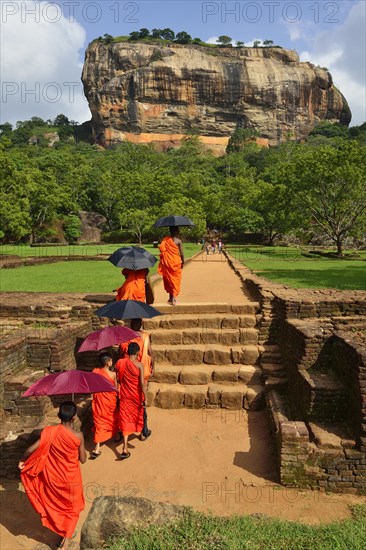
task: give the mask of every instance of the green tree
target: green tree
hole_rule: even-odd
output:
[[[70,243],[75,243],[81,235],[82,233],[81,229],[82,225],[80,218],[77,215],[71,214],[65,218],[63,223],[63,227],[64,233],[66,240]]]
[[[267,40],[269,39],[263,41],[263,46],[268,47],[272,47],[274,43],[272,40]]]
[[[69,126],[70,124],[68,117],[63,114],[60,114],[56,116],[53,122],[54,126],[60,127],[65,126]]]
[[[192,42],[192,37],[187,32],[183,31],[176,33],[175,42],[178,43],[183,44],[187,44]]]
[[[226,35],[220,35],[216,41],[220,46],[227,46],[231,45],[232,39],[232,38]]]
[[[166,40],[173,41],[175,38],[175,34],[173,30],[169,28],[166,28],[161,31],[161,38],[162,38]]]
[[[139,32],[139,38],[142,39],[146,38],[150,36],[150,31],[146,28],[141,28]]]
[[[320,122],[317,126],[315,126],[308,136],[324,136],[328,138],[340,137],[347,139],[349,134],[349,130],[348,127],[339,123]]]
[[[140,33],[137,31],[132,31],[129,35],[129,41],[138,41],[140,38]]]
[[[237,128],[233,133],[229,140],[226,151],[229,154],[235,152],[242,151],[248,143],[255,141],[255,138],[259,136],[259,134],[256,130],[249,128]]]
[[[121,226],[121,228],[125,228],[133,233],[136,237],[139,245],[142,245],[142,241],[144,236],[147,232],[151,232],[151,229],[154,222],[154,217],[149,209],[144,210],[134,209],[129,210],[125,210],[119,213],[119,219]]]
[[[151,36],[154,38],[161,38],[162,36],[161,37],[163,30],[161,29],[154,28],[151,32]]]
[[[241,48],[245,46],[245,43],[242,41],[236,41],[236,47]]]
[[[260,40],[255,40],[253,43],[253,47],[256,48],[258,48],[260,46],[261,42]]]

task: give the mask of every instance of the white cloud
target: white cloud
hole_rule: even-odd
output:
[[[1,113],[1,120],[12,122],[29,119],[33,116],[39,116],[45,119],[53,118],[58,114],[62,113],[72,119],[82,122],[91,118],[87,102],[83,95],[81,79],[82,63],[79,57],[79,51],[84,49],[86,34],[82,26],[75,21],[71,21],[64,17],[59,7],[49,2],[22,1],[3,3],[3,6],[12,6],[13,12],[2,10],[1,61],[2,96]]]
[[[366,97],[366,64],[365,21],[366,5],[362,0],[351,8],[347,18],[343,24],[334,30],[320,32],[315,37],[312,50],[302,52],[299,58],[303,61],[310,61],[316,65],[327,67],[332,75],[334,82],[346,98],[352,111],[352,125],[362,124],[366,119],[365,101]]]

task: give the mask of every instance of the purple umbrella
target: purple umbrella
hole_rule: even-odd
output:
[[[23,393],[22,397],[37,396],[43,396],[72,394],[72,401],[75,394],[106,392],[117,391],[113,384],[98,374],[77,370],[64,371],[66,372],[50,374],[40,379],[31,386],[27,391]]]
[[[107,327],[97,331],[93,332],[86,337],[78,352],[82,352],[102,349],[131,340],[132,339],[141,337],[138,333],[125,326],[113,326],[111,327]]]

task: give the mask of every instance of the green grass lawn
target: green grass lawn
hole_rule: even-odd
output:
[[[121,285],[125,280],[121,273],[121,269],[115,267],[108,261],[81,260],[83,261],[62,261],[55,263],[0,270],[0,291],[46,292],[76,292],[97,293],[110,292]],[[199,250],[200,246],[190,243],[184,243],[185,258],[189,258]],[[159,251],[151,246],[144,247],[158,256]],[[151,275],[156,272],[158,263],[150,271]],[[111,245],[112,249],[108,252],[112,253],[119,246]]]
[[[161,526],[151,526],[137,530],[131,534],[116,540],[109,545],[109,550],[175,550],[179,548],[187,550],[318,550],[364,550],[366,537],[366,506],[358,506],[353,508],[353,518],[330,524],[318,526],[310,526],[293,522],[287,522],[268,518],[238,517],[222,518],[189,512],[178,523]]]
[[[297,288],[330,288],[360,290],[366,290],[366,251],[360,251],[360,259],[340,259],[309,254],[309,252],[299,248],[279,247],[233,247],[227,246],[228,252],[256,273],[275,282]]]

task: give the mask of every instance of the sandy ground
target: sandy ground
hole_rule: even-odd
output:
[[[77,549],[81,526],[95,498],[102,495],[139,496],[155,500],[190,506],[197,510],[221,515],[262,513],[280,518],[315,524],[349,517],[349,504],[363,502],[363,498],[350,495],[339,495],[282,488],[277,482],[274,451],[265,411],[256,412],[215,410],[165,410],[150,408],[148,412],[152,436],[144,442],[134,439],[130,443],[131,457],[123,462],[118,460],[120,445],[109,443],[103,447],[101,457],[94,461],[88,460],[82,467],[86,507],[80,518],[78,535],[70,548]],[[1,550],[33,549],[41,550],[54,546],[58,539],[56,535],[41,526],[38,515],[33,511],[18,480],[3,484],[1,495],[2,511],[1,518],[2,522],[0,544]],[[182,290],[178,300],[182,303],[213,302],[243,303],[247,300],[242,291],[239,280],[219,255],[192,261],[184,268]],[[167,296],[160,283],[156,290],[156,304],[166,302]],[[89,452],[93,447],[90,437],[86,442]]]

